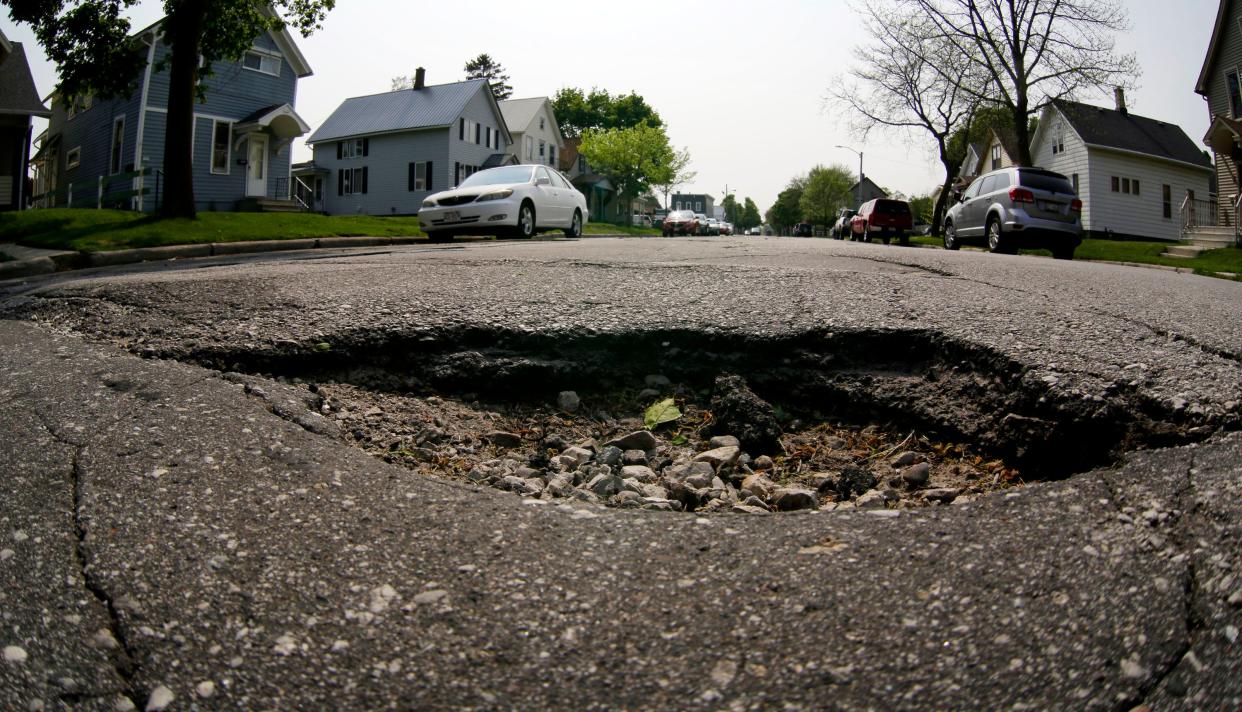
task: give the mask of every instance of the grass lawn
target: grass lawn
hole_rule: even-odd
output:
[[[1163,265],[1193,269],[1197,273],[1212,276],[1222,272],[1242,275],[1242,248],[1227,248],[1208,251],[1193,259],[1164,257],[1160,255],[1171,243],[1151,241],[1128,241],[1085,239],[1075,253],[1074,260],[1107,261]],[[942,247],[940,237],[913,237],[911,243],[928,246]],[[1048,250],[1020,250],[1021,254],[1052,256]]]
[[[595,221],[584,225],[584,234],[591,235],[620,235],[643,236],[657,236],[661,235],[661,231],[657,229],[628,226],[621,226],[604,222],[595,223]]]
[[[200,212],[197,220],[165,219],[128,211],[59,208],[0,213],[0,241],[14,241],[27,246],[92,252],[141,247],[204,243],[342,236],[422,236],[416,217],[331,216],[305,213],[222,213]]]

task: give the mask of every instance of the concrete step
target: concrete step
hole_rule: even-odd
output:
[[[1191,259],[1197,257],[1203,252],[1210,248],[1198,245],[1174,245],[1166,248],[1166,251],[1161,255],[1167,257]]]

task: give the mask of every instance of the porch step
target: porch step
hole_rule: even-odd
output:
[[[1182,258],[1189,259],[1197,257],[1203,252],[1211,248],[1200,245],[1176,245],[1167,247],[1165,251],[1161,256],[1177,258]]]
[[[237,202],[236,209],[240,212],[303,212],[304,210],[301,204],[294,200],[285,200],[265,198],[247,198]]]
[[[1232,226],[1201,226],[1187,229],[1183,237],[1195,245],[1201,245],[1213,249],[1232,246],[1237,243],[1237,234]]]

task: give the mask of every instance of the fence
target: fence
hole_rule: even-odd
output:
[[[34,206],[43,208],[60,207],[82,207],[131,209],[132,198],[146,195],[152,192],[145,184],[144,177],[154,175],[156,179],[156,195],[158,195],[159,172],[148,168],[106,176],[101,175],[97,179],[74,182],[32,197]]]

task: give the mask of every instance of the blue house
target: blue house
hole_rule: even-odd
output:
[[[307,140],[313,151],[313,163],[300,165],[297,174],[318,187],[315,209],[329,214],[416,215],[425,196],[453,187],[477,170],[514,161],[505,151],[512,143],[511,135],[486,79],[431,86],[425,85],[425,71],[418,67],[412,88],[345,100]]]
[[[309,127],[293,109],[298,79],[311,75],[311,69],[286,30],[259,35],[240,61],[213,63],[213,75],[204,80],[206,102],[195,105],[193,142],[194,186],[197,210],[261,209],[265,205],[289,200],[291,193],[291,141],[309,132]],[[136,35],[146,45],[147,61],[136,90],[128,97],[103,100],[81,97],[71,100],[54,93],[48,130],[37,140],[38,152],[32,161],[36,170],[36,202],[40,206],[113,207],[150,211],[156,209],[162,190],[169,70],[159,64],[170,53],[162,38],[162,20]]]
[[[32,130],[32,116],[49,117],[49,111],[43,104],[36,90],[22,44],[9,41],[0,30],[0,211],[17,210],[24,208],[29,197],[26,177]]]

